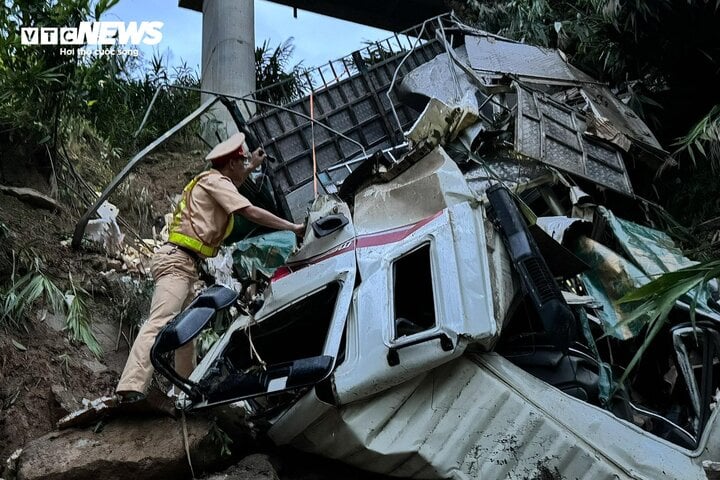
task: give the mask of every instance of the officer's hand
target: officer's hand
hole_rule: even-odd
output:
[[[302,238],[304,235],[305,229],[305,225],[303,224],[294,224],[292,230],[297,236]]]
[[[266,158],[266,154],[262,148],[259,148],[252,152],[252,164],[256,167],[260,165]]]

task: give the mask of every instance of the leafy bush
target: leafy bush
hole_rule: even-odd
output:
[[[302,78],[303,70],[300,63],[290,67],[289,63],[294,50],[292,37],[277,45],[273,50],[268,40],[255,48],[256,88],[258,92],[257,99],[266,102],[282,104],[301,98],[305,93],[305,82]]]
[[[22,26],[46,27],[67,26],[76,26],[81,22],[98,17],[119,0],[101,0],[95,3],[90,0],[57,0],[41,1],[24,0],[12,2],[4,1],[4,8],[0,9],[0,98],[0,143],[14,141],[30,145],[55,144],[62,126],[62,117],[82,114],[87,110],[86,91],[90,73],[97,75],[111,67],[111,62],[103,59],[84,64],[76,57],[61,54],[61,46],[28,46],[21,43],[20,30]]]
[[[695,166],[697,153],[703,158],[708,159],[713,172],[720,170],[720,104],[712,107],[710,111],[698,121],[686,135],[678,140],[675,144],[678,148],[678,152],[685,152],[690,158]]]
[[[698,298],[701,292],[706,289],[709,282],[720,277],[720,260],[712,260],[664,274],[624,296],[619,302],[634,304],[635,308],[631,314],[623,323],[630,323],[640,319],[647,327],[647,332],[643,343],[626,368],[618,384],[623,385],[665,323],[671,311],[679,300],[691,293],[694,288],[693,300],[690,306],[690,318],[693,325],[695,324],[696,309],[698,305]]]
[[[45,144],[49,145],[51,155],[55,156],[78,121],[87,120],[96,133],[110,145],[116,157],[135,151],[168,129],[193,110],[199,102],[199,93],[174,89],[159,96],[146,126],[138,135],[134,135],[157,89],[167,84],[196,87],[200,84],[197,73],[186,65],[169,69],[164,58],[156,55],[147,62],[131,57],[114,56],[84,57],[60,54],[61,46],[27,46],[21,44],[20,26],[76,26],[82,21],[96,20],[119,0],[53,0],[40,2],[25,0],[5,3],[0,12],[0,144],[27,144],[29,151],[45,156]]]
[[[90,319],[86,304],[86,300],[89,295],[85,290],[77,288],[72,281],[72,277],[70,277],[70,281],[72,288],[72,293],[68,292],[64,297],[67,308],[66,327],[72,340],[86,345],[91,352],[99,358],[102,354],[102,349],[90,327]]]
[[[92,98],[87,117],[102,137],[106,138],[111,145],[120,149],[119,154],[129,155],[151,142],[197,108],[200,101],[200,94],[195,91],[165,88],[157,97],[147,122],[139,132],[138,130],[157,90],[167,85],[198,88],[200,84],[200,80],[196,72],[185,64],[170,68],[164,56],[154,55],[146,65],[136,60],[126,62],[114,76],[98,79],[92,83],[87,95]],[[196,132],[186,128],[181,134],[192,136]],[[141,77],[136,73],[143,71]]]
[[[71,340],[80,342],[88,347],[92,353],[99,357],[102,353],[102,349],[90,327],[90,319],[85,302],[89,295],[86,291],[76,287],[70,278],[71,291],[65,292],[46,274],[42,271],[40,261],[36,258],[33,266],[28,273],[16,280],[14,271],[11,276],[9,285],[4,291],[0,289],[0,326],[4,325],[16,329],[23,327],[27,329],[26,322],[33,306],[42,301],[53,314],[66,316],[66,328],[70,335]]]
[[[13,274],[10,287],[0,295],[1,302],[0,307],[0,324],[6,324],[15,328],[23,326],[30,306],[42,298],[54,314],[61,314],[64,310],[64,294],[49,277],[40,270],[37,264],[35,269],[16,280]]]
[[[26,144],[32,157],[34,153],[47,163],[50,158],[63,153],[63,148],[80,124],[107,145],[105,150],[97,154],[120,161],[152,141],[194,110],[200,103],[200,79],[197,72],[186,64],[170,67],[165,56],[155,54],[151,59],[118,56],[86,57],[62,55],[59,46],[25,46],[21,44],[20,26],[76,26],[82,21],[97,20],[119,0],[51,0],[39,2],[30,0],[6,2],[0,13],[0,144]],[[289,61],[293,51],[292,38],[273,47],[266,41],[255,51],[257,86],[261,89],[281,83],[281,87],[269,88],[257,96],[262,100],[282,103],[303,96],[303,83],[300,79],[301,65],[290,66]],[[147,109],[155,97],[153,108],[143,128],[139,129]],[[179,133],[187,139],[198,133],[190,127]],[[165,88],[169,86],[190,87],[190,89]],[[163,90],[155,98],[158,88]]]

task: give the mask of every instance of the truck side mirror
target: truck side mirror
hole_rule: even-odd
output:
[[[213,285],[193,300],[187,308],[178,315],[159,332],[156,338],[150,354],[152,364],[155,368],[181,390],[193,398],[199,397],[196,384],[178,374],[172,367],[169,358],[171,353],[195,339],[215,316],[217,312],[228,308],[235,302],[239,294],[233,290],[220,285]]]

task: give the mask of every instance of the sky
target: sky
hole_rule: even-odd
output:
[[[295,50],[291,65],[301,62],[304,67],[318,66],[328,61],[342,57],[362,47],[365,40],[379,40],[389,37],[392,33],[381,30],[299,10],[297,18],[293,18],[293,8],[275,4],[264,0],[255,0],[255,39],[257,46],[267,39],[273,47],[290,37],[294,38]],[[178,7],[178,0],[120,0],[118,4],[110,9],[102,16],[102,20],[139,21],[164,21],[162,30],[163,38],[155,50],[169,58],[170,65],[178,65],[185,61],[188,66],[200,69],[202,35],[202,13]],[[153,53],[153,47],[142,48],[144,56],[149,58]]]

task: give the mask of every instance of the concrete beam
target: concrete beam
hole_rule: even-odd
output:
[[[336,0],[269,0],[276,3],[353,22],[397,32],[416,25],[429,18],[449,11],[443,0],[367,0],[351,2]],[[202,10],[203,0],[180,0],[180,6],[198,11]]]

